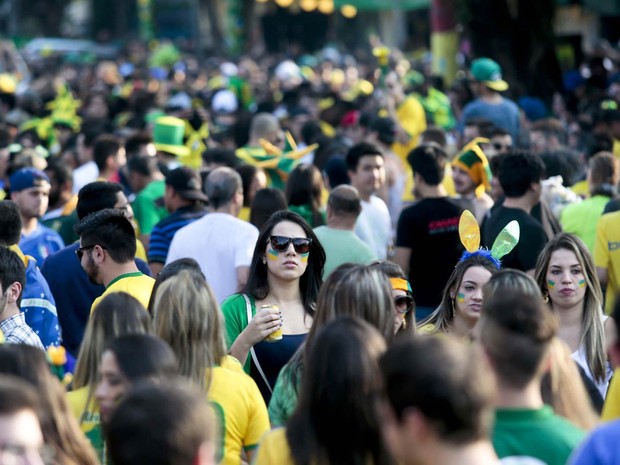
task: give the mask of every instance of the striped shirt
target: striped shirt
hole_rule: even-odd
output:
[[[151,231],[148,258],[148,262],[165,263],[172,240],[176,232],[180,229],[205,215],[207,211],[206,207],[199,205],[193,205],[180,208],[158,223]]]

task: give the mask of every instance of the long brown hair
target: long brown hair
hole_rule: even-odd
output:
[[[55,453],[54,464],[63,465],[99,465],[94,451],[82,432],[68,405],[64,390],[57,379],[51,374],[50,368],[42,351],[34,347],[20,344],[0,345],[0,373],[4,375],[13,375],[25,380],[36,389],[43,410],[40,421],[45,443],[53,448]]]
[[[469,268],[477,266],[486,269],[493,275],[498,272],[497,265],[488,258],[482,255],[474,254],[467,258],[458,262],[447,282],[442,294],[442,299],[440,304],[434,312],[418,324],[419,328],[429,324],[434,324],[433,333],[442,332],[446,333],[452,324],[454,317],[454,309],[453,311],[454,300],[450,294],[456,292],[460,286],[465,273]]]
[[[286,435],[295,465],[310,465],[314,463],[364,465],[387,465],[392,463],[384,445],[375,401],[382,386],[378,360],[386,348],[385,340],[374,327],[360,319],[348,317],[340,317],[322,328],[311,346],[298,405],[287,425]]]

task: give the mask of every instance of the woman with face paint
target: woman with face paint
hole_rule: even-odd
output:
[[[424,334],[431,334],[442,333],[460,339],[470,339],[474,328],[480,317],[483,300],[482,289],[492,276],[499,271],[499,265],[487,256],[475,254],[468,257],[458,263],[451,275],[445,287],[440,305],[428,318],[419,323],[419,331]]]
[[[480,317],[483,301],[482,287],[501,269],[500,259],[511,251],[518,242],[520,234],[518,223],[512,222],[505,226],[495,239],[491,251],[480,247],[480,230],[474,215],[466,209],[462,214],[459,223],[459,235],[465,251],[448,280],[443,292],[440,304],[434,312],[419,323],[419,331],[424,334],[445,334],[458,339],[472,340],[473,331]]]
[[[607,318],[602,311],[603,297],[593,260],[584,242],[575,235],[568,233],[563,233],[558,235],[547,244],[538,259],[535,278],[543,294],[544,299],[559,317],[560,325],[558,335],[570,348],[572,357],[596,384],[603,399],[605,398],[612,372],[606,357],[605,334],[605,325]]]
[[[246,372],[254,378],[267,404],[279,372],[303,342],[312,324],[325,260],[325,252],[311,228],[298,214],[288,211],[279,211],[274,214],[262,228],[254,251],[247,283],[242,293],[227,298],[222,305],[228,339],[229,353],[241,362]]]

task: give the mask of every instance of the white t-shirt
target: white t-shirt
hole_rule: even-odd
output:
[[[236,268],[250,265],[257,238],[259,233],[255,226],[225,213],[210,213],[177,231],[171,243],[167,258],[166,264],[178,259],[189,257],[196,259],[209,284],[213,290],[219,302],[238,291]]]
[[[78,193],[81,188],[90,183],[95,181],[99,175],[99,171],[97,166],[94,161],[90,161],[77,168],[73,171],[73,192]]]
[[[362,210],[356,222],[355,232],[359,238],[367,244],[373,251],[378,259],[386,259],[389,249],[393,244],[391,221],[389,211],[384,201],[378,197],[373,195],[368,202],[361,200]]]

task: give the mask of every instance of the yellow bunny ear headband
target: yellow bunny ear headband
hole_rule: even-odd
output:
[[[482,256],[494,263],[498,270],[501,269],[501,264],[500,259],[512,251],[519,241],[520,233],[520,228],[518,222],[514,220],[507,224],[500,232],[494,242],[490,251],[480,247],[480,228],[474,216],[469,210],[465,210],[460,217],[459,226],[459,234],[461,242],[466,249],[461,258],[460,262],[470,257],[476,255]]]

